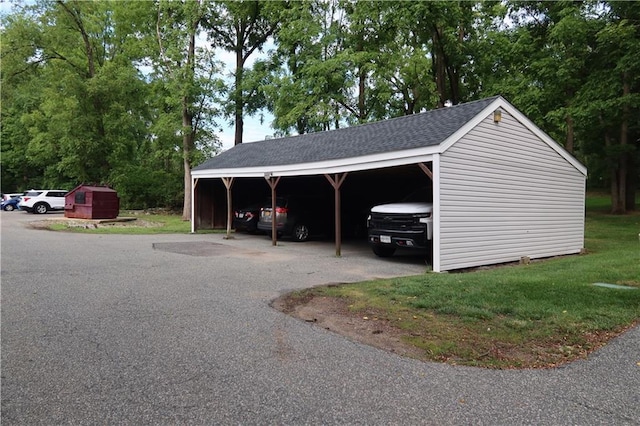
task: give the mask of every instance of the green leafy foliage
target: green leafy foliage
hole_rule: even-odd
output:
[[[23,190],[35,187],[71,188],[80,183],[109,183],[119,192],[125,206],[174,206],[185,193],[184,175],[189,175],[192,161],[200,162],[215,153],[219,145],[214,133],[216,110],[211,101],[218,92],[217,65],[206,50],[197,66],[181,68],[185,45],[178,37],[181,19],[191,19],[201,11],[190,1],[182,9],[173,4],[142,2],[97,2],[62,1],[26,6],[3,19],[3,40],[11,40],[2,44],[2,119],[2,177],[4,190]],[[163,38],[176,68],[152,67],[161,62],[156,30],[165,24]],[[183,116],[185,110],[193,121],[185,131]],[[180,139],[179,134],[189,138],[186,146]],[[169,15],[168,22],[154,22]]]
[[[157,207],[158,205],[175,209],[181,206],[182,200],[183,190],[180,172],[172,172],[164,170],[153,169],[143,166],[131,165],[117,170],[112,173],[112,180],[114,187],[119,188],[118,194],[120,198],[121,207],[127,209],[145,209]]]
[[[591,188],[610,188],[613,211],[620,213],[636,209],[634,194],[640,180],[640,14],[639,2],[584,1],[384,2],[363,0],[243,1],[65,1],[17,3],[1,20],[2,190],[14,192],[38,186],[72,187],[81,182],[125,184],[120,173],[132,167],[163,171],[183,187],[183,210],[188,217],[191,167],[219,151],[220,142],[215,135],[222,119],[236,125],[235,143],[241,143],[245,116],[273,114],[272,128],[279,135],[314,132],[399,116],[501,94],[587,166]],[[231,52],[235,63],[225,70],[219,55]]]

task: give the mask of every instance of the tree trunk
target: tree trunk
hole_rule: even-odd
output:
[[[567,133],[565,146],[566,150],[570,153],[573,153],[574,149],[574,122],[572,116],[568,113],[566,117]]]
[[[192,187],[192,182],[190,172],[191,171],[190,162],[187,158],[183,158],[184,174],[184,196],[183,209],[182,220],[186,221],[191,220]]]
[[[616,204],[613,204],[612,198],[612,213],[618,214],[622,214],[626,213],[627,190],[627,162],[628,154],[625,149],[628,143],[629,124],[628,122],[630,109],[626,98],[628,98],[630,93],[630,86],[628,73],[624,72],[622,76],[623,82],[623,92],[622,121],[620,127],[620,151],[618,155],[616,169],[616,186],[617,184]]]
[[[195,131],[193,127],[193,117],[192,113],[189,109],[190,104],[190,100],[185,93],[182,98],[182,114],[183,150],[184,186],[183,212],[182,219],[186,221],[191,219],[191,158],[194,145],[195,135]],[[197,24],[195,24],[189,39],[185,76],[193,76],[195,69],[195,35]],[[184,79],[188,81],[189,77]]]
[[[358,122],[363,124],[366,120],[367,113],[366,110],[366,92],[365,94],[366,86],[366,72],[361,65],[359,69],[359,83],[358,106]]]
[[[183,97],[182,121],[183,127],[183,159],[184,181],[184,195],[182,220],[186,221],[191,219],[191,205],[192,201],[191,196],[191,188],[192,184],[191,175],[191,153],[194,143],[195,134],[192,130],[193,118],[188,109],[188,101],[186,97]]]
[[[244,59],[241,45],[236,47],[236,68],[235,77],[234,100],[235,128],[235,134],[234,145],[240,145],[243,141],[243,109],[244,103],[242,89],[244,65]]]
[[[438,96],[437,108],[443,108],[447,99],[446,88],[446,73],[444,59],[444,53],[442,47],[440,33],[441,30],[435,26],[432,38],[432,58],[435,82],[436,84],[436,89]]]
[[[626,194],[625,206],[627,212],[636,211],[636,192],[638,187],[638,183],[637,178],[638,174],[636,170],[637,165],[634,163],[633,159],[630,159],[627,177]]]
[[[611,197],[612,213],[619,213],[620,205],[619,193],[617,161],[611,158],[608,160],[610,169],[610,191]],[[607,130],[604,134],[606,151],[609,152],[613,146],[613,142]],[[603,120],[601,116],[601,123]]]
[[[451,101],[453,105],[457,105],[462,101],[461,97],[460,88],[460,72],[459,67],[455,64],[453,59],[445,57],[445,62],[448,73],[450,85],[451,95]],[[466,32],[463,24],[461,22],[458,28],[458,42],[461,47],[463,45]],[[444,47],[443,49],[443,55],[444,53]]]

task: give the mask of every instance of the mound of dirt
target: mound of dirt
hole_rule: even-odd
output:
[[[303,299],[289,295],[284,295],[272,302],[273,307],[287,314],[304,321],[342,335],[352,340],[404,356],[419,359],[424,359],[423,352],[419,349],[403,341],[406,332],[396,327],[391,326],[387,320],[379,318],[374,314],[363,316],[358,315],[351,312],[347,303],[343,299],[313,295],[309,295]]]

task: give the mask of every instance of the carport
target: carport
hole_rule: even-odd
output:
[[[194,168],[192,172],[192,230],[230,227],[233,200],[241,203],[271,195],[273,200],[281,189],[296,187],[305,191],[317,191],[331,199],[334,206],[335,248],[339,257],[341,248],[341,231],[346,201],[351,209],[361,210],[379,202],[396,201],[412,187],[429,186],[433,187],[434,217],[433,271],[442,271],[517,260],[523,257],[536,258],[581,252],[584,240],[584,204],[586,168],[502,97],[498,96],[447,108],[341,129],[238,145]],[[272,244],[276,244],[276,233],[272,232]]]

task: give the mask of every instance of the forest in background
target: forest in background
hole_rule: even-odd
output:
[[[109,184],[117,190],[124,208],[181,207],[185,218],[190,217],[190,169],[221,150],[216,133],[225,122],[235,125],[235,144],[242,143],[244,117],[271,115],[274,137],[322,131],[431,110],[499,94],[513,104],[589,168],[588,187],[609,190],[614,214],[635,210],[635,195],[640,179],[640,2],[592,1],[392,1],[314,0],[292,1],[122,1],[34,0],[14,3],[10,12],[0,16],[0,95],[2,192],[17,192],[35,188],[72,188],[81,183]],[[220,61],[220,52],[231,53],[236,60],[229,68]]]

